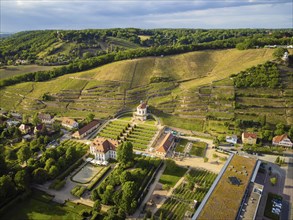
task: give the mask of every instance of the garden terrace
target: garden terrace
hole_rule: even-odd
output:
[[[242,157],[237,155],[234,155],[228,166],[222,176],[203,208],[199,214],[198,219],[235,219],[237,215],[239,208],[248,185],[250,182],[256,164],[256,160],[251,158]],[[227,178],[232,176],[238,178],[241,182],[240,186],[235,185],[231,185]],[[213,210],[213,212],[210,211]]]
[[[197,169],[192,169],[189,173],[185,175],[184,181],[174,190],[172,195],[165,202],[155,214],[158,218],[162,213],[164,219],[184,219],[184,218],[188,212],[190,217],[194,213],[201,202],[207,193],[209,189],[214,181],[217,175],[211,172],[205,170]],[[194,200],[198,203],[195,206]]]
[[[158,129],[154,126],[145,124],[140,124],[142,125],[138,125],[134,126],[132,130],[127,134],[126,139],[127,141],[131,141],[133,145],[134,149],[143,150],[147,149]]]
[[[118,139],[122,134],[130,125],[128,122],[120,120],[114,120],[116,121],[111,121],[99,132],[97,136],[99,136],[107,138]]]

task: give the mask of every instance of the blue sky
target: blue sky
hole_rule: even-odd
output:
[[[293,17],[292,19],[293,7],[292,0],[187,0],[189,1],[161,0],[154,1],[148,0],[118,0],[114,1],[110,0],[11,0],[0,0],[1,12],[1,21],[0,32],[15,32],[25,30],[52,29],[76,29],[126,27],[149,28],[293,28]]]

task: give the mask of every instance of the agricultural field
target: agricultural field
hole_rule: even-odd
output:
[[[1,219],[10,219],[14,220],[23,219],[72,219],[83,219],[81,212],[84,210],[89,212],[91,211],[91,207],[79,204],[80,205],[74,204],[76,203],[67,202],[63,205],[58,204],[52,201],[53,197],[46,194],[40,191],[34,190],[31,196],[28,198],[15,204],[6,211],[4,215],[1,216]]]
[[[9,78],[15,76],[33,72],[50,70],[56,67],[54,66],[41,66],[33,64],[29,64],[31,65],[24,65],[12,66],[8,66],[4,68],[0,68],[0,80],[7,78]]]
[[[154,215],[158,217],[163,214],[163,219],[183,219],[185,215],[189,216],[191,217],[198,207],[216,178],[217,174],[205,170],[197,169],[193,169],[185,175],[184,181],[173,191],[173,193],[157,211]],[[195,205],[194,200],[198,201]]]

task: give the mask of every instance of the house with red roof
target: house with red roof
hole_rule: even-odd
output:
[[[62,119],[62,121],[61,125],[66,128],[71,129],[78,128],[78,122],[75,121],[75,120],[68,118],[67,119],[66,117]]]
[[[245,144],[249,144],[251,145],[256,144],[257,140],[257,134],[248,132],[243,132],[242,135],[242,143]]]
[[[97,120],[94,120],[92,121],[85,126],[80,129],[73,134],[72,137],[79,139],[83,138],[94,131],[101,123]]]
[[[290,139],[289,139],[287,134],[282,134],[284,135],[275,136],[272,141],[272,145],[279,146],[287,147],[291,147],[292,149],[293,144]]]
[[[156,149],[156,154],[160,155],[161,156],[165,157],[172,147],[174,147],[175,143],[175,138],[173,134],[171,133],[167,133],[169,134],[166,134],[163,140],[162,140],[160,144]]]
[[[104,137],[99,137],[95,139],[90,146],[90,153],[94,155],[96,160],[102,161],[106,161],[111,158],[111,159],[115,159],[117,158],[116,154],[116,150],[119,144],[120,143],[116,140],[103,138]]]

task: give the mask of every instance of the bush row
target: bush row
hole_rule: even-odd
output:
[[[112,167],[108,166],[104,168],[98,173],[87,187],[87,188],[90,192],[94,187],[106,174],[110,169]]]

